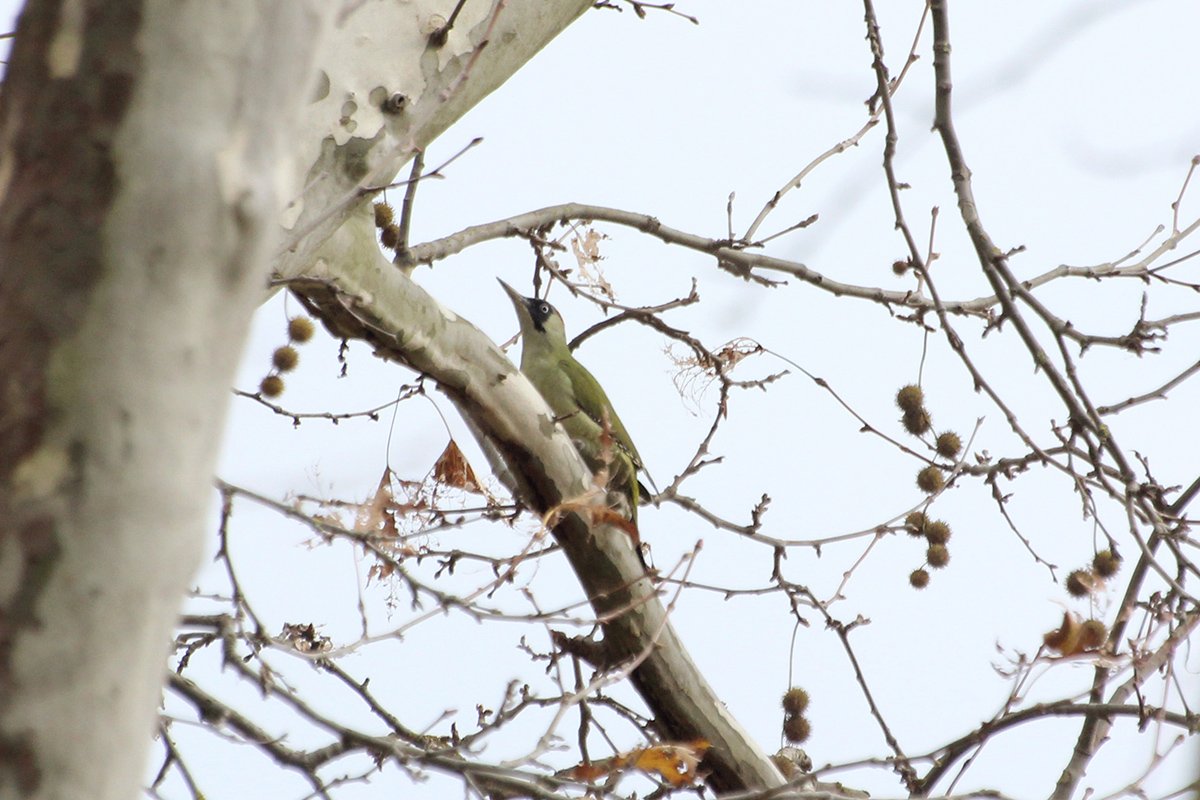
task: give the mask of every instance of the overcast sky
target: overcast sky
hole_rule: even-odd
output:
[[[860,129],[875,83],[860,4],[771,0],[749,3],[679,0],[700,25],[669,14],[592,10],[430,148],[427,163],[438,164],[476,136],[485,141],[419,192],[412,237],[417,242],[540,207],[574,201],[649,213],[675,228],[710,237],[727,236],[727,203],[734,192],[733,232],[742,234],[770,196],[811,160]],[[1062,264],[1097,265],[1123,257],[1167,224],[1192,157],[1200,152],[1200,5],[1191,0],[951,3],[955,115],[983,222],[1000,248],[1026,248],[1010,264],[1027,279]],[[952,562],[920,593],[906,584],[924,549],[902,534],[879,541],[831,608],[839,620],[871,619],[852,639],[878,703],[907,752],[918,755],[969,731],[998,710],[1011,686],[996,671],[1016,651],[1032,655],[1068,607],[1112,621],[1122,583],[1094,607],[1069,599],[997,514],[988,486],[968,481],[939,499],[932,513],[953,527]],[[922,379],[937,429],[952,428],[995,457],[1021,452],[1001,413],[978,394],[939,332],[928,338],[871,302],[836,297],[797,280],[768,290],[721,273],[710,259],[616,227],[602,226],[603,274],[625,305],[650,305],[688,294],[694,277],[703,302],[665,317],[713,346],[746,335],[824,379],[859,415],[905,442],[892,401],[897,387]],[[773,498],[762,532],[783,539],[815,539],[872,529],[921,502],[913,478],[920,464],[861,427],[829,394],[794,370],[768,390],[737,394],[711,452],[725,459],[684,486],[716,513],[742,523],[764,492]],[[733,599],[698,591],[684,593],[673,619],[728,707],[769,752],[779,747],[779,705],[794,651],[794,680],[812,693],[810,756],[818,766],[888,755],[839,644],[814,611],[796,635],[783,598]],[[489,470],[450,403],[433,391],[377,421],[292,424],[245,399],[234,402],[219,477],[281,499],[293,492],[362,501],[388,465],[403,478],[421,479],[452,434],[482,476]],[[496,703],[508,679],[537,683],[543,670],[515,647],[519,635],[546,650],[544,629],[474,623],[451,614],[346,662],[388,694],[411,727],[470,729],[477,703]],[[904,291],[915,284],[890,272],[905,252],[882,181],[883,126],[823,165],[767,219],[762,236],[819,213],[816,224],[772,242],[764,252],[800,262],[834,280]],[[234,540],[256,603],[272,634],[285,622],[316,622],[334,639],[356,635],[358,587],[366,573],[345,548],[308,548],[306,532],[248,505],[237,511]],[[660,487],[681,470],[713,418],[714,392],[680,397],[661,336],[627,324],[588,341],[577,354],[603,383]],[[909,222],[924,245],[937,206],[935,278],[943,298],[971,299],[990,293],[962,229],[939,139],[930,129],[933,112],[931,33],[926,25],[914,64],[895,100],[900,136],[896,162]],[[502,343],[517,333],[515,316],[495,277],[531,292],[529,246],[507,241],[485,245],[413,274],[439,300]],[[344,379],[335,342],[322,333],[308,346],[281,402],[297,411],[355,411],[386,403],[414,376],[351,345]],[[727,587],[767,586],[772,556],[675,509],[643,509],[639,528],[664,569],[704,539],[691,579]],[[1059,577],[1090,560],[1097,534],[1068,481],[1040,468],[1002,489],[1016,493],[1008,511]],[[956,788],[996,787],[1015,797],[1047,796],[1068,756],[1079,722],[1035,721],[1000,737],[984,751]],[[1198,393],[1195,381],[1112,421],[1119,441],[1148,458],[1161,484],[1189,484],[1197,475]],[[1049,423],[1066,419],[1009,329],[982,340],[978,323],[955,320],[972,354],[1040,443],[1050,444]],[[1198,357],[1200,336],[1183,325],[1154,357],[1095,351],[1080,366],[1098,404],[1152,390]],[[1146,286],[1072,280],[1045,287],[1038,295],[1082,330],[1112,335],[1133,327]],[[257,757],[224,747],[198,759],[208,797],[300,798],[304,781],[266,771]],[[1087,784],[1109,793],[1139,776],[1177,731],[1135,737],[1127,720],[1090,770]],[[871,542],[869,535],[822,548],[789,551],[785,575],[830,598]],[[259,313],[237,388],[254,391],[297,303],[277,295]],[[888,66],[896,75],[914,39],[921,3],[878,3]],[[565,565],[550,558],[521,578],[547,606],[582,599]],[[1088,688],[1092,667],[1057,665],[1031,691],[1034,699]],[[523,536],[486,527],[442,534],[435,545],[520,548]],[[1151,287],[1150,318],[1197,310],[1196,293]],[[573,336],[603,316],[557,288],[551,295]],[[887,768],[835,776],[880,797],[904,794]],[[528,750],[540,730],[530,725],[525,734],[491,742],[483,757],[501,759]],[[454,783],[440,777],[414,788],[396,777],[406,796],[459,797]],[[404,598],[389,618],[379,589],[365,594],[381,627],[411,615]],[[790,368],[767,355],[742,365],[735,377],[753,378]],[[1132,559],[1134,546],[1115,506],[1103,512]],[[1180,209],[1181,228],[1200,214],[1195,185]],[[1151,784],[1160,795],[1184,782],[1176,767]],[[488,582],[487,570],[464,567],[458,586]],[[210,568],[200,584],[219,591],[222,575]],[[1196,282],[1197,267],[1184,265],[1174,277]],[[344,796],[379,796],[365,787],[346,787]],[[1194,696],[1194,657],[1183,679]]]

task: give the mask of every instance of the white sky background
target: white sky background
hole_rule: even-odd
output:
[[[875,85],[860,4],[764,0],[753,4],[682,0],[701,25],[663,13],[591,11],[430,148],[426,163],[435,166],[477,135],[485,142],[418,191],[413,243],[544,206],[574,201],[644,212],[691,233],[724,237],[728,194],[735,191],[734,230],[740,234],[774,192],[813,158],[860,128]],[[956,122],[985,226],[1001,248],[1027,247],[1011,264],[1020,277],[1121,258],[1166,223],[1192,156],[1200,152],[1200,7],[1192,0],[1138,2],[1013,2],[951,4]],[[907,586],[908,573],[923,563],[923,546],[900,534],[880,540],[832,608],[839,619],[871,618],[852,638],[877,702],[908,755],[921,754],[974,728],[998,709],[1010,687],[992,667],[1006,662],[995,648],[1032,654],[1061,617],[1066,595],[1003,523],[985,486],[967,480],[938,500],[931,514],[952,524],[951,562],[922,593]],[[905,442],[892,401],[896,388],[918,378],[924,337],[874,303],[834,297],[800,281],[768,291],[717,271],[711,259],[614,226],[603,226],[604,275],[625,305],[656,304],[687,293],[695,276],[703,303],[665,317],[715,347],[737,336],[751,337],[824,379],[866,420]],[[683,487],[721,516],[742,522],[764,491],[773,499],[762,532],[782,538],[815,539],[873,528],[917,505],[916,461],[870,435],[823,390],[794,371],[767,391],[736,394],[712,452],[725,458]],[[292,492],[362,501],[388,465],[404,478],[421,479],[446,443],[446,423],[481,475],[488,469],[450,403],[434,392],[376,423],[307,421],[299,428],[245,399],[234,403],[219,477],[280,499]],[[522,633],[538,651],[548,650],[545,630],[450,616],[423,623],[404,638],[343,660],[413,728],[471,730],[476,703],[495,704],[512,678],[547,689],[542,669],[514,646]],[[825,163],[782,204],[759,233],[768,234],[818,212],[819,223],[772,243],[765,252],[799,261],[834,280],[900,290],[914,286],[889,269],[906,252],[884,190],[881,124],[856,148]],[[724,601],[719,594],[685,593],[673,621],[727,706],[769,752],[779,748],[779,695],[787,688],[792,625],[782,596]],[[244,503],[235,516],[236,563],[269,634],[286,622],[315,622],[337,643],[357,635],[356,584],[365,571],[342,547],[309,549],[306,532]],[[659,334],[627,324],[588,341],[577,354],[605,386],[660,487],[682,468],[711,421],[714,396],[680,399]],[[909,225],[926,242],[930,207],[939,205],[934,275],[943,298],[970,299],[989,293],[959,221],[939,138],[932,132],[932,59],[927,25],[916,63],[895,100],[901,134],[897,162]],[[888,755],[836,638],[813,611],[795,639],[795,681],[812,694],[810,755],[817,766]],[[530,292],[532,260],[527,244],[515,240],[484,245],[413,275],[442,302],[502,342],[517,332],[515,316],[495,277]],[[351,346],[348,378],[338,379],[337,344],[322,332],[302,353],[281,404],[295,411],[355,411],[386,403],[414,376]],[[735,588],[767,585],[772,556],[675,509],[644,509],[639,527],[661,569],[704,539],[691,579]],[[1064,478],[1039,468],[1008,485],[1011,515],[1060,577],[1091,560],[1094,530]],[[1047,796],[1071,750],[1079,720],[1028,723],[991,742],[956,788],[996,787],[1015,797]],[[1110,421],[1118,441],[1148,457],[1161,484],[1189,484],[1197,475],[1198,391],[1195,381]],[[968,438],[983,417],[972,451],[1002,456],[1020,452],[1001,414],[978,395],[940,333],[930,338],[923,380],[935,425]],[[1048,443],[1047,418],[1066,418],[1009,330],[981,341],[977,324],[953,319],[974,358],[1040,443]],[[300,798],[308,785],[296,775],[273,772],[248,748],[213,747],[206,734],[178,729],[207,797]],[[1095,351],[1080,363],[1097,404],[1152,390],[1198,357],[1200,337],[1185,325],[1173,331],[1159,357]],[[1088,333],[1123,334],[1136,322],[1143,286],[1070,280],[1038,294]],[[1124,720],[1083,784],[1111,792],[1139,776],[1178,732],[1131,736],[1135,722]],[[828,598],[871,541],[868,536],[822,549],[790,551],[785,575]],[[237,387],[253,392],[298,303],[277,296],[260,311]],[[889,68],[898,74],[915,33],[921,3],[878,3]],[[519,576],[546,607],[581,599],[580,589],[558,556]],[[480,526],[438,536],[434,546],[516,550],[526,535]],[[1090,686],[1092,668],[1060,664],[1033,688],[1034,699]],[[390,769],[387,785],[407,797],[460,797],[457,781],[437,777],[416,787]],[[532,724],[491,742],[483,757],[498,760],[529,750],[542,730]],[[884,797],[904,794],[887,768],[833,776]],[[558,288],[552,295],[573,336],[602,317]],[[1148,317],[1197,309],[1194,293],[1154,289]],[[371,589],[373,631],[408,618],[404,596],[389,622],[379,589]],[[1186,782],[1187,757],[1148,785],[1159,795]],[[743,365],[735,377],[759,377],[787,366],[767,356]],[[487,583],[489,572],[464,563],[457,586]],[[317,695],[329,712],[364,719],[334,695]],[[1195,189],[1180,211],[1183,226],[1200,213]],[[346,786],[343,797],[381,797],[382,788]],[[199,585],[221,591],[222,573],[209,568]],[[1176,278],[1197,281],[1194,265],[1179,267]],[[528,612],[514,592],[496,601]],[[254,696],[227,681],[226,698]],[[1126,531],[1121,540],[1130,564],[1136,553]],[[634,742],[626,728],[612,727],[623,746]],[[576,716],[560,732],[574,742]],[[186,796],[175,781],[163,793]]]

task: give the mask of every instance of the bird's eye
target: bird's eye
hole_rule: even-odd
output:
[[[544,302],[539,305],[539,310],[540,314],[548,316],[551,310],[549,305]]]

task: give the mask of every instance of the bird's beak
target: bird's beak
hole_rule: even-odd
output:
[[[522,323],[529,317],[528,299],[501,279],[497,279],[500,284],[508,295],[513,304]]]
[[[497,280],[512,300],[514,302],[524,302],[525,300],[524,296],[508,284],[501,279],[498,278]]]

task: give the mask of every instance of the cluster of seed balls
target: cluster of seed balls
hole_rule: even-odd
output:
[[[288,338],[291,344],[277,348],[272,355],[272,370],[260,381],[259,394],[267,398],[274,398],[280,396],[285,388],[281,373],[293,370],[298,365],[298,354],[292,344],[302,344],[308,342],[314,334],[314,327],[311,321],[304,317],[295,317],[288,320]]]
[[[1096,553],[1090,566],[1072,571],[1068,576],[1065,583],[1066,590],[1073,597],[1080,598],[1088,596],[1104,585],[1105,580],[1113,576],[1119,571],[1122,559],[1114,550],[1108,549]]]
[[[905,528],[912,536],[926,539],[928,543],[926,554],[926,566],[935,569],[943,568],[948,564],[950,557],[947,547],[950,531],[948,524],[941,520],[929,520],[923,512],[913,512],[905,519]],[[896,403],[902,412],[901,422],[906,431],[918,438],[932,431],[931,416],[925,407],[923,390],[919,386],[911,384],[903,387],[897,392]],[[935,494],[945,487],[945,477],[940,467],[930,464],[917,473],[916,482],[919,488],[927,494]],[[960,437],[953,431],[945,431],[936,436],[933,447],[938,455],[948,459],[956,459],[962,447]],[[924,567],[914,570],[909,577],[910,586],[922,590],[928,585],[930,578],[929,572]]]
[[[809,704],[809,695],[805,690],[799,687],[792,687],[783,695],[782,704],[784,711],[783,733],[787,741],[796,744],[802,743],[808,739],[811,731],[811,726],[804,714]]]
[[[381,244],[388,249],[395,250],[400,243],[401,232],[399,226],[393,221],[394,216],[392,207],[385,203],[379,202],[374,204],[374,216],[375,224],[380,233]]]
[[[950,560],[947,544],[951,534],[950,526],[943,520],[929,520],[923,512],[911,512],[905,520],[905,528],[911,536],[926,539],[928,546],[926,552],[926,566],[933,569],[945,568]],[[924,589],[930,581],[930,574],[924,566],[910,573],[909,580],[910,585],[917,589]]]

